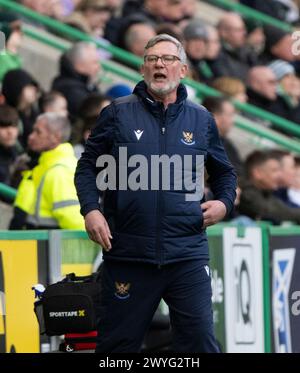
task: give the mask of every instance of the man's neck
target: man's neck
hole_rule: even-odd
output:
[[[168,105],[176,102],[177,98],[177,91],[174,91],[166,95],[164,95],[162,96],[155,93],[148,89],[148,93],[157,101],[158,101],[162,102],[166,110],[168,106]]]

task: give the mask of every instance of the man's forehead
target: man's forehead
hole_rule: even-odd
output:
[[[269,167],[274,167],[279,168],[280,166],[280,164],[278,160],[274,158],[271,158],[267,160],[265,161],[267,162],[263,163],[263,167],[266,169],[269,169]]]
[[[163,41],[156,44],[152,47],[148,49],[148,53],[147,54],[153,53],[153,51],[161,52],[162,54],[166,54],[170,53],[178,55],[178,50],[175,44],[171,42],[167,41]]]

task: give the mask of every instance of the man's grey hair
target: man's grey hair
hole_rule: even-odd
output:
[[[53,133],[59,133],[61,137],[61,143],[68,142],[70,138],[71,134],[71,125],[67,117],[64,116],[60,114],[49,112],[41,114],[37,117],[37,121],[43,120],[46,121],[49,131]]]
[[[72,64],[73,64],[82,59],[86,53],[88,48],[89,49],[96,46],[91,42],[87,42],[81,41],[83,42],[78,42],[73,45],[65,54],[65,55]]]
[[[175,38],[167,34],[159,34],[148,41],[147,46],[146,44],[145,51],[144,56],[145,56],[148,49],[151,48],[157,44],[161,42],[170,42],[174,44],[177,48],[180,61],[184,64],[188,63],[187,62],[187,56],[183,46],[182,43]]]

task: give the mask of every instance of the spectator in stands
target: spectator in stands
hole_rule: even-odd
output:
[[[203,106],[207,108],[213,115],[217,125],[219,133],[223,143],[225,150],[230,161],[234,167],[236,171],[238,176],[243,176],[244,172],[244,167],[238,150],[231,140],[228,137],[234,125],[234,118],[236,113],[233,104],[227,99],[223,97],[208,97],[203,102]]]
[[[70,15],[64,19],[64,22],[74,27],[78,28],[82,31],[87,33],[95,37],[102,37],[104,34],[105,27],[111,16],[111,10],[108,5],[107,0],[82,0],[77,6],[74,12]]]
[[[279,185],[278,189],[273,194],[287,205],[291,207],[299,207],[293,203],[289,198],[288,193],[288,189],[292,186],[295,179],[296,171],[295,160],[293,155],[287,151],[277,149],[270,152],[279,162],[280,166]]]
[[[247,103],[248,97],[246,91],[246,87],[244,83],[240,80],[236,78],[228,77],[221,77],[216,79],[212,82],[211,86],[221,92],[226,96],[230,98],[234,99],[243,103]]]
[[[292,38],[292,34],[275,27],[269,25],[264,27],[264,31],[266,39],[265,50],[260,59],[260,64],[267,64],[275,60],[279,59],[291,62],[295,61],[296,59],[295,55],[293,54],[293,50],[292,46],[294,42]]]
[[[156,35],[155,27],[149,21],[142,17],[138,17],[130,17],[125,21],[123,26],[120,31],[120,39],[118,45],[122,48],[136,55],[136,56],[143,57],[144,50],[144,46],[150,39]]]
[[[127,32],[132,26],[141,25],[145,26],[145,30],[147,26],[147,33],[148,31],[148,27],[154,30],[155,24],[150,21],[147,17],[141,14],[137,13],[138,14],[133,14],[126,17],[120,18],[118,20],[119,27],[116,33],[115,40],[112,40],[117,46],[123,49],[126,49],[127,47],[125,39],[125,36]]]
[[[64,4],[62,0],[49,0],[49,8],[50,8],[49,12],[51,17],[56,19],[60,21],[62,21],[65,16],[65,9]]]
[[[150,21],[157,26],[163,23],[171,23],[178,26],[182,29],[186,26],[186,22],[191,19],[195,16],[196,12],[197,0],[127,0],[124,4],[122,11],[122,16],[127,17],[134,14],[139,14],[144,16]]]
[[[63,16],[66,17],[72,13],[80,2],[82,1],[80,0],[60,0],[63,10]]]
[[[25,148],[27,144],[27,139],[32,130],[36,118],[39,113],[38,104],[38,100],[40,93],[40,89],[38,84],[30,74],[24,70],[20,69],[15,69],[8,72],[4,77],[2,84],[2,93],[7,104],[17,109],[22,123],[22,129],[19,138],[21,144]]]
[[[111,103],[111,99],[104,95],[98,93],[94,93],[85,99],[79,109],[79,113],[78,114],[79,118],[98,117],[98,116],[103,108],[107,106]]]
[[[165,1],[167,0],[126,0],[123,6],[122,11],[122,17],[124,18],[134,14],[142,14],[144,15],[154,23],[158,24],[162,21],[161,17],[159,15],[161,11],[161,6],[164,6]]]
[[[206,25],[207,36],[206,43],[206,59],[209,64],[211,64],[218,56],[220,52],[221,46],[221,44],[219,34],[216,28],[210,25]]]
[[[40,13],[42,15],[52,17],[61,20],[66,12],[66,5],[70,9],[72,9],[76,2],[80,0],[48,0],[44,1],[38,0],[20,0],[21,4],[25,6],[36,12]],[[34,24],[38,25],[38,21],[33,21],[30,17],[27,21]]]
[[[107,97],[100,94],[93,94],[88,97],[82,104],[78,114],[78,119],[75,125],[72,137],[73,137],[74,151],[76,158],[79,159],[81,155],[84,150],[85,143],[88,138],[90,134],[92,129],[95,127],[97,118],[102,109],[110,104],[111,100]]]
[[[11,183],[12,166],[13,166],[15,162],[20,149],[18,149],[17,142],[19,131],[18,127],[19,123],[19,117],[17,111],[13,108],[3,103],[0,107],[0,182],[10,185]]]
[[[181,27],[173,23],[165,22],[167,23],[161,23],[160,25],[156,26],[156,33],[159,34],[167,34],[173,37],[182,42],[184,42],[183,31],[182,33]]]
[[[121,8],[120,15],[120,19],[123,18],[124,18],[132,14],[138,13],[141,11],[144,1],[140,0],[124,0],[124,1]]]
[[[264,32],[263,25],[264,24],[259,21],[255,19],[248,19],[244,20],[247,31],[247,34],[246,43],[254,53],[259,57],[264,50],[265,46],[265,40],[266,38]]]
[[[197,0],[185,0],[183,3],[184,20],[185,19],[189,19],[187,20],[194,18],[197,13],[197,4],[198,4]]]
[[[50,91],[52,92],[45,93],[40,99],[39,104],[41,113],[52,112],[59,114],[66,117],[68,116],[68,111],[67,106],[68,104],[66,99],[60,92]]]
[[[278,83],[277,88],[277,92],[278,98],[277,103],[273,109],[273,113],[295,122],[300,123],[300,79],[296,76],[294,67],[289,63],[282,60],[276,60],[269,65],[276,77]]]
[[[277,82],[276,77],[272,70],[268,67],[264,66],[257,66],[250,69],[247,79],[247,83],[248,87],[247,92],[249,103],[259,107],[265,110],[269,110],[270,111],[273,106],[274,108],[274,103],[277,99],[277,92],[276,94]]]
[[[262,0],[264,1],[258,0],[240,0],[241,3],[257,10],[270,16],[288,23],[295,23],[299,21],[299,9],[297,5],[294,0]]]
[[[173,23],[180,23],[180,21],[185,20],[188,16],[188,18],[192,17],[190,13],[193,8],[194,2],[191,0],[185,1],[187,0],[167,0],[165,4],[166,5],[162,7],[161,14],[165,21]],[[194,12],[193,17],[195,14]]]
[[[300,157],[295,157],[295,176],[293,181],[291,185],[288,189],[288,197],[291,202],[299,207],[300,207]]]
[[[103,37],[111,43],[115,45],[118,43],[119,34],[119,30],[122,22],[123,20],[122,14],[123,4],[127,2],[124,0],[107,0],[107,4],[111,11],[111,16],[109,20],[106,24]]]
[[[74,174],[77,161],[74,155],[72,146],[68,142],[71,131],[71,127],[67,118],[54,113],[45,113],[38,117],[33,130],[29,138],[29,146],[33,151],[41,153],[38,164],[31,172],[31,180],[30,189],[34,194],[28,197],[30,200],[30,207],[25,197],[25,208],[22,204],[15,208],[15,223],[10,225],[12,229],[24,223],[18,221],[18,209],[23,212],[22,216],[27,214],[26,223],[26,227],[30,229],[53,229],[57,228],[66,229],[84,229],[84,223],[79,211],[79,205],[74,184]],[[18,192],[26,196],[26,189],[24,190],[24,184],[21,182]],[[25,187],[29,185],[25,182]]]
[[[267,220],[272,222],[278,224],[284,221],[291,221],[300,224],[300,208],[293,208],[289,207],[283,202],[273,195],[274,191],[278,189],[280,177],[280,165],[278,160],[273,156],[271,152],[255,151],[249,155],[246,161],[246,172],[248,180],[242,187],[242,191],[239,208],[239,212],[255,220]]]
[[[208,82],[213,78],[213,73],[210,67],[206,61],[206,51],[208,35],[205,25],[201,20],[195,19],[189,23],[183,30],[183,34],[185,42],[185,48],[191,67],[192,71],[192,75],[194,79],[199,81]]]
[[[218,24],[218,29],[222,44],[222,47],[220,55],[212,66],[215,77],[224,76],[229,76],[236,77],[245,81],[249,68],[255,65],[257,61],[256,55],[246,45],[246,35],[247,37],[246,28],[244,22],[240,15],[232,12],[227,12],[220,20]]]
[[[22,41],[21,21],[19,20],[17,16],[12,13],[4,12],[0,12],[0,32],[4,33],[5,39],[5,51],[0,51],[0,82],[2,81],[5,74],[9,71],[14,69],[21,68],[22,63],[21,58],[19,54],[19,49],[21,45]]]
[[[123,3],[126,1],[124,0],[106,0],[106,3],[107,5],[110,9],[113,14],[120,14],[120,13],[122,9]]]
[[[137,13],[144,15],[150,21],[157,25],[164,22],[178,23],[187,17],[190,17],[190,4],[185,4],[186,0],[145,0],[143,1],[127,1],[123,8],[123,17]]]
[[[21,4],[43,15],[52,16],[51,9],[52,11],[52,4],[51,0],[50,1],[32,0],[20,0]]]
[[[99,92],[97,84],[99,78],[100,68],[100,64],[96,47],[92,44],[84,42],[80,42],[75,44],[74,44],[72,48],[62,55],[60,62],[60,75],[54,79],[52,86],[53,90],[61,92],[67,100],[68,104],[68,109],[72,122],[76,117],[80,106],[84,100],[86,98],[92,93]]]
[[[46,16],[52,17],[61,20],[65,16],[70,14],[74,11],[76,7],[82,0],[49,0],[45,1],[37,0],[19,0],[20,3],[34,11]]]

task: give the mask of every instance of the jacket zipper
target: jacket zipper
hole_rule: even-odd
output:
[[[163,263],[161,244],[161,233],[160,229],[161,215],[161,196],[162,192],[160,188],[161,188],[161,184],[162,180],[160,180],[160,182],[158,194],[158,198],[157,219],[157,245],[158,263],[158,268],[160,269]],[[166,120],[167,112],[162,107],[162,118],[160,127],[159,144],[159,156],[165,154],[166,146]]]

